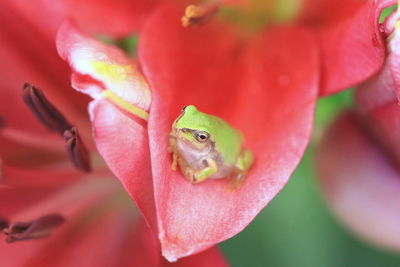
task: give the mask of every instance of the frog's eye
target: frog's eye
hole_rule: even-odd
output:
[[[204,131],[197,131],[195,134],[195,139],[199,142],[206,142],[209,138],[210,137],[209,133],[208,133]]]

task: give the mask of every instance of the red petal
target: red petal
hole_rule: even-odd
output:
[[[201,267],[205,266],[210,267],[227,267],[229,266],[227,262],[224,258],[222,253],[221,253],[217,247],[213,247],[211,248],[198,254],[188,257],[179,260],[179,261],[172,263],[170,263],[164,260],[164,267],[170,266],[173,267],[186,267],[184,266],[193,267]]]
[[[161,256],[159,252],[159,245],[134,208],[127,199],[123,200],[123,191],[114,191],[118,188],[112,180],[101,180],[97,179],[80,183],[50,196],[44,190],[40,191],[42,198],[40,203],[36,191],[12,191],[12,194],[4,194],[4,191],[0,191],[0,200],[16,202],[13,197],[18,196],[22,199],[31,201],[31,205],[25,205],[23,209],[9,221],[32,219],[39,215],[57,210],[67,219],[64,224],[53,229],[49,237],[30,241],[22,241],[12,244],[7,244],[0,240],[0,266],[39,266],[43,267],[74,266],[191,266],[214,266],[223,267],[227,266],[222,254],[215,248],[195,256],[172,264],[165,262],[161,263]],[[0,212],[4,210],[1,205]]]
[[[145,73],[153,90],[153,99],[149,122],[149,132],[155,196],[161,242],[164,255],[169,261],[201,251],[236,234],[244,228],[258,213],[283,187],[302,156],[310,134],[314,104],[317,92],[318,72],[316,49],[307,32],[300,28],[280,28],[272,29],[250,40],[240,39],[228,28],[222,25],[212,23],[203,27],[184,29],[180,24],[179,18],[182,12],[162,7],[143,28],[139,48],[139,56]],[[254,151],[256,162],[241,188],[232,192],[227,192],[227,181],[209,181],[196,185],[189,184],[180,173],[171,170],[171,155],[167,152],[168,136],[173,121],[179,114],[182,107],[189,104],[194,104],[202,111],[220,116],[245,133],[247,145]]]
[[[66,222],[61,226],[54,229],[48,238],[9,244],[0,241],[0,266],[7,266],[129,266],[159,266],[159,254],[157,245],[153,243],[151,233],[143,229],[140,219],[128,199],[123,198],[124,193],[112,179],[97,179],[83,181],[52,196],[39,203],[36,203],[17,215],[13,215],[12,221],[19,220],[28,220],[47,213],[58,212],[66,218]]]
[[[111,104],[104,100],[98,100],[91,103],[90,108],[91,119],[93,124],[94,138],[99,152],[107,163],[111,170],[120,180],[125,188],[136,202],[150,224],[155,230],[156,222],[154,206],[153,189],[151,178],[152,177],[149,157],[148,140],[146,128],[135,120],[123,113]]]
[[[68,68],[62,61],[57,54],[55,47],[54,40],[44,33],[45,29],[37,28],[36,25],[30,23],[28,18],[21,14],[10,6],[6,5],[9,2],[1,2],[0,15],[0,24],[3,25],[0,29],[0,79],[2,83],[0,93],[0,116],[4,117],[6,126],[44,135],[49,132],[36,121],[21,99],[22,93],[22,87],[25,82],[30,82],[43,90],[49,100],[63,113],[67,116],[69,121],[79,128],[80,131],[88,141],[89,132],[90,128],[87,117],[85,107],[87,100],[81,97],[77,97],[79,94],[70,90]],[[21,2],[17,1],[14,4]]]
[[[63,17],[72,19],[81,29],[91,32],[91,33],[111,35],[117,37],[121,37],[130,34],[139,29],[148,14],[159,0],[148,0],[144,1],[136,0],[67,0],[60,0],[58,1],[49,1],[48,5],[58,14]]]
[[[11,127],[7,127],[1,130],[0,135],[0,156],[2,167],[1,182],[8,185],[31,186],[51,186],[64,184],[73,182],[76,179],[82,177],[83,173],[74,168],[65,152],[64,145],[64,141],[58,136],[54,136],[48,133],[39,135],[13,129]]]
[[[319,176],[330,205],[341,221],[362,238],[387,248],[399,251],[400,247],[400,211],[400,174],[398,169],[381,149],[373,142],[352,114],[346,114],[335,122],[322,142],[316,158]]]
[[[389,38],[388,45],[390,50],[385,64],[380,73],[359,86],[356,91],[356,98],[359,110],[366,119],[366,122],[373,132],[376,138],[384,148],[388,150],[391,154],[395,156],[395,160],[400,164],[400,144],[398,141],[400,137],[400,107],[398,103],[398,94],[400,90],[400,75],[399,71],[400,55],[398,52],[399,40],[400,40],[398,30],[395,30],[394,34]]]
[[[68,61],[75,73],[72,82],[74,88],[87,94],[95,98],[99,98],[102,91],[108,89],[126,101],[139,107],[145,110],[149,107],[151,98],[150,91],[145,80],[141,74],[136,63],[116,47],[104,44],[79,32],[76,28],[69,23],[65,23],[60,29],[57,38],[57,46],[60,56]]]
[[[56,192],[60,189],[60,187],[54,186],[45,186],[33,188],[28,186],[23,186],[13,187],[1,185],[0,188],[0,201],[3,205],[0,205],[0,217],[8,219],[21,212],[21,210],[25,210],[29,207],[33,206],[47,198]],[[2,241],[0,238],[0,244]]]
[[[61,17],[50,9],[48,4],[53,1],[39,0],[32,0],[28,1],[22,0],[3,0],[0,4],[0,10],[6,13],[10,12],[14,15],[15,23],[32,30],[33,28],[35,33],[39,33],[49,39],[54,40],[57,30],[60,25],[65,18]],[[8,27],[12,25],[7,25]]]
[[[90,95],[97,100],[91,103],[90,110],[94,131],[94,136],[98,150],[113,172],[120,180],[139,206],[154,229],[156,225],[148,146],[147,132],[143,125],[144,121],[140,121],[135,116],[111,104],[101,93],[105,90],[111,90],[124,101],[147,110],[150,103],[150,91],[147,84],[139,70],[136,63],[129,58],[120,50],[115,47],[108,46],[79,32],[71,24],[67,23],[60,28],[57,41],[59,52],[64,59],[68,60],[75,72],[73,78],[73,84],[76,89]]]
[[[303,14],[308,21],[317,31],[322,51],[322,83],[321,94],[325,95],[337,92],[352,86],[370,77],[380,69],[383,63],[385,56],[385,42],[381,33],[379,23],[379,17],[382,10],[386,7],[396,4],[395,0],[376,0],[360,1],[356,0],[348,1],[318,1],[317,5],[314,0],[308,0],[305,5],[313,8],[313,11]]]
[[[56,164],[49,164],[45,166],[41,166],[33,168],[25,168],[6,165],[5,163],[3,164],[2,175],[3,175],[1,181],[3,184],[15,186],[36,186],[35,188],[42,186],[56,186],[65,185],[74,182],[75,180],[83,177],[83,173],[77,170],[75,170],[69,161]]]

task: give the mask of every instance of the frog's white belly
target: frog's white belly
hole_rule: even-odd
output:
[[[216,152],[211,146],[210,149],[205,149],[204,151],[200,151],[183,143],[178,141],[177,145],[180,155],[184,158],[188,165],[190,167],[196,170],[200,170],[207,167],[207,159],[212,159],[216,162],[217,166],[217,172],[209,177],[213,179],[225,178],[229,177],[233,170],[234,170],[234,166],[225,165],[218,152]]]

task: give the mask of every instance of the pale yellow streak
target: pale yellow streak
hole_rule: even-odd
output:
[[[142,119],[147,121],[148,119],[148,112],[138,107],[133,104],[129,103],[120,97],[110,90],[104,90],[101,95],[115,105],[128,112]]]
[[[95,73],[106,77],[112,81],[121,81],[126,80],[129,76],[129,74],[132,70],[132,66],[128,65],[124,65],[114,64],[100,61],[96,61],[91,63],[91,64],[94,69]]]

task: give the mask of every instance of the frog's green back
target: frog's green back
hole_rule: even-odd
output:
[[[205,113],[198,111],[196,107],[192,105],[186,107],[184,112],[177,122],[176,125],[177,128],[186,128],[204,131],[208,132],[211,136],[211,138],[215,143],[216,148],[223,158],[226,164],[235,164],[237,158],[241,151],[241,147],[243,142],[243,138],[241,133],[237,130],[232,127],[226,122],[220,118],[215,116],[209,115]]]

